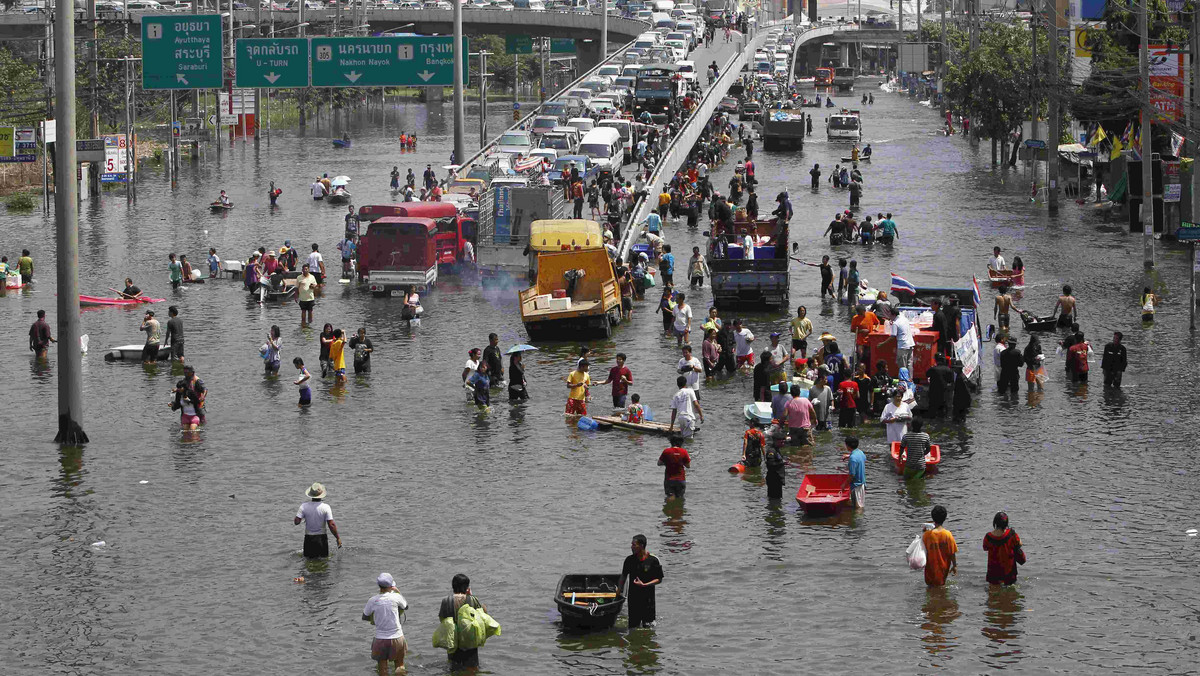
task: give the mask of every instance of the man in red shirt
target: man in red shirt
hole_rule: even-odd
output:
[[[839,384],[836,401],[839,413],[838,428],[853,427],[857,426],[857,401],[860,395],[859,385],[852,379],[846,379]]]
[[[632,372],[625,366],[626,358],[625,353],[617,353],[616,358],[616,365],[610,369],[606,379],[596,385],[612,384],[612,398],[614,408],[625,409],[627,404],[626,400],[629,388],[633,381]]]
[[[686,449],[682,448],[683,438],[673,434],[670,438],[671,447],[666,448],[661,454],[657,464],[664,467],[664,489],[668,499],[683,498],[686,485],[686,468],[690,467],[690,457]]]
[[[576,181],[572,187],[572,196],[574,200],[574,219],[582,219],[582,215],[584,203],[584,198],[583,181]]]

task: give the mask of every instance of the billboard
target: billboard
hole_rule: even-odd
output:
[[[1148,51],[1150,82],[1151,89],[1149,97],[1152,106],[1158,113],[1154,121],[1158,122],[1169,121],[1182,121],[1184,117],[1184,109],[1183,102],[1185,93],[1184,76],[1184,54],[1177,49],[1170,50],[1164,45],[1150,45]]]

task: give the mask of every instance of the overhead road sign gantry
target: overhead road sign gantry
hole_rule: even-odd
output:
[[[147,90],[192,89],[217,89],[224,84],[222,62],[222,28],[220,15],[196,15],[175,14],[142,17],[142,87]]]
[[[309,86],[310,43],[308,38],[247,38],[235,40],[235,86],[245,88],[304,88]]]
[[[312,37],[311,84],[315,87],[448,86],[453,85],[453,38],[449,36],[420,36],[397,35],[374,37]],[[467,83],[467,59],[463,59],[462,83]],[[464,37],[462,49],[467,53],[467,41]]]

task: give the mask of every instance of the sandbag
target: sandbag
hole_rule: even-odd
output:
[[[910,544],[906,551],[906,555],[910,568],[914,570],[922,570],[926,566],[927,558],[926,551],[923,543],[922,534],[918,534]]]
[[[432,638],[432,647],[443,648],[450,652],[457,650],[456,624],[454,618],[447,617],[441,620],[438,627],[434,632]]]

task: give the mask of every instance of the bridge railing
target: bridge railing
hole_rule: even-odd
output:
[[[730,86],[741,75],[739,71],[762,43],[773,25],[765,26],[722,66],[720,77],[705,91],[702,100],[663,154],[646,183],[646,194],[636,201],[628,223],[623,232],[618,251],[624,260],[628,261],[632,246],[641,234],[640,226],[657,203],[658,186],[662,185],[684,162]]]

